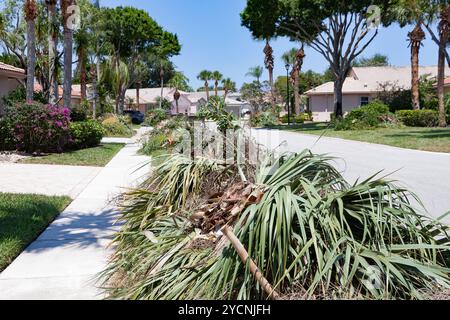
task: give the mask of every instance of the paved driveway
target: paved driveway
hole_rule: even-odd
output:
[[[0,192],[21,193],[30,193],[47,195],[51,196],[56,195],[60,196],[65,195],[70,196],[73,200],[88,185],[101,170],[101,168],[95,167],[67,166],[51,165],[29,164],[6,164],[2,163],[0,166]]]
[[[382,170],[384,175],[392,172],[391,179],[398,180],[398,184],[405,186],[419,195],[431,215],[437,217],[450,210],[450,154],[436,153],[404,149],[387,146],[326,137],[319,138],[318,136],[275,130],[261,129],[252,131],[257,141],[268,147],[276,147],[283,141],[287,142],[279,149],[296,152],[307,148],[318,154],[327,154],[341,159],[336,159],[336,166],[351,183],[360,178],[366,178]],[[446,221],[450,223],[450,217]]]

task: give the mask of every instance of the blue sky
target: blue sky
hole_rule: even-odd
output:
[[[264,43],[253,40],[248,30],[241,26],[239,13],[245,8],[246,0],[100,0],[101,6],[134,6],[145,10],[161,25],[167,30],[178,34],[180,41],[183,45],[181,55],[173,59],[179,70],[184,72],[190,79],[190,83],[195,89],[203,85],[196,78],[197,74],[204,69],[221,71],[225,76],[233,79],[239,86],[246,81],[251,81],[245,75],[250,66],[263,65],[264,56],[262,52]],[[387,54],[392,65],[409,65],[410,58],[407,37],[410,27],[402,29],[397,26],[392,26],[385,29],[381,29],[378,36],[362,56],[369,56],[375,53]],[[286,39],[278,39],[272,43],[276,60],[275,75],[284,75],[286,71],[280,58],[283,53],[297,44]],[[437,65],[437,48],[428,35],[421,52],[420,61],[421,65]],[[312,49],[306,48],[307,56],[304,63],[304,70],[311,69],[318,72],[322,72],[328,67],[324,59]]]

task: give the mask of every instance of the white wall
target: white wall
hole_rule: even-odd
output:
[[[313,120],[316,122],[327,122],[331,120],[330,116],[334,110],[334,97],[331,93],[330,95],[314,95],[309,97],[310,109],[313,114]],[[369,96],[369,100],[373,99],[375,95],[353,94],[343,94],[343,112],[345,113],[350,111],[356,108],[360,107],[360,100],[362,96]]]
[[[0,114],[2,114],[4,110],[3,102],[2,98],[12,91],[16,89],[20,84],[17,79],[9,79],[9,78],[2,75],[0,75]]]

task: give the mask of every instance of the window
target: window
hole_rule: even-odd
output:
[[[368,104],[369,102],[369,97],[360,97],[360,106],[363,106]]]

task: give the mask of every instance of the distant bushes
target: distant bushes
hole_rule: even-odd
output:
[[[293,124],[301,124],[306,122],[307,121],[312,121],[312,115],[308,113],[302,113],[298,115],[291,115],[290,118],[290,123]],[[281,123],[286,124],[288,123],[288,116],[287,115],[280,117],[280,119]]]
[[[86,121],[78,122],[74,122],[70,124],[70,131],[72,139],[71,147],[78,149],[94,147],[100,144],[104,134],[104,130],[101,124],[94,120],[88,120]]]
[[[379,101],[373,101],[369,103],[369,104],[356,109],[351,110],[343,119],[332,119],[334,126],[335,130],[352,130],[371,129],[376,128],[381,126],[394,125],[398,122],[394,114],[390,113],[389,108],[387,105]]]
[[[433,110],[421,109],[423,110],[400,110],[396,112],[397,117],[401,122],[407,126],[416,127],[433,127],[438,125],[439,121],[439,116],[437,111]]]
[[[279,120],[278,118],[273,112],[269,111],[263,111],[265,112],[255,113],[257,114],[252,114],[250,118],[250,125],[253,127],[265,127],[274,126],[279,124]]]
[[[183,136],[183,132],[177,129],[187,125],[180,117],[173,117],[159,123],[155,128],[146,135],[141,151],[144,154],[151,156],[157,151],[163,150],[170,154],[172,148],[181,141]]]
[[[163,109],[158,109],[160,108],[152,110],[146,113],[146,124],[147,124],[153,127],[157,125],[164,120],[165,120],[168,118],[167,111]]]
[[[133,135],[133,131],[130,125],[129,121],[129,117],[123,117],[112,114],[108,114],[103,117],[102,124],[104,130],[105,136],[112,137],[130,137]]]

